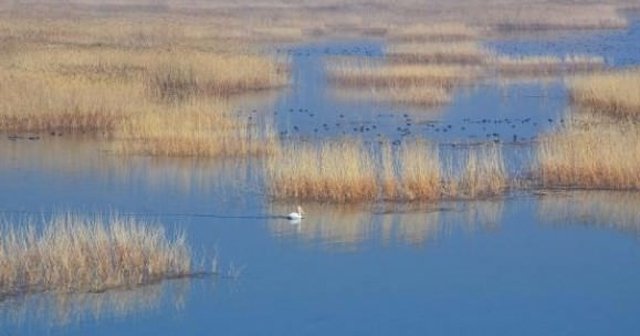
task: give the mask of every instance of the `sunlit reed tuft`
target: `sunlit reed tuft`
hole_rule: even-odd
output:
[[[472,65],[483,64],[489,53],[481,47],[479,43],[473,42],[458,42],[458,43],[444,42],[432,43],[415,43],[393,44],[387,47],[385,55],[388,60],[393,63],[434,63]]]
[[[638,118],[640,115],[640,69],[626,69],[621,71],[594,74],[586,76],[576,77],[569,82],[571,98],[576,103],[582,106],[587,107],[595,111],[619,117],[625,117]]]
[[[302,200],[313,200],[347,202],[372,200],[377,197],[377,186],[376,173],[373,168],[374,162],[369,150],[354,142],[330,142],[320,146],[316,146],[309,144],[288,145],[281,149],[280,153],[269,160],[266,167],[269,192],[274,198],[292,198]]]
[[[396,26],[390,28],[387,37],[390,41],[410,42],[425,42],[454,41],[471,40],[477,38],[479,34],[476,30],[461,22],[442,22],[444,23],[426,24],[414,24],[406,26]]]
[[[450,88],[456,84],[467,82],[473,79],[477,73],[477,69],[473,67],[467,67],[447,65],[400,65],[380,64],[362,62],[353,64],[347,63],[333,64],[328,68],[331,81],[341,86],[352,87],[383,87],[400,89],[415,86],[432,86],[444,88]]]
[[[498,56],[493,58],[492,62],[496,68],[497,72],[502,75],[526,75],[530,76],[535,75],[539,76],[568,74],[572,73],[590,71],[600,70],[604,68],[605,62],[604,58],[599,56],[577,55],[570,55],[565,57],[549,56],[534,56],[520,57]]]
[[[537,151],[538,161],[537,174],[543,187],[548,188],[614,189],[627,189],[636,190],[640,188],[640,129],[637,124],[630,122],[621,122],[610,124],[590,124],[579,126],[570,126],[555,133],[545,136],[540,143]]]
[[[70,214],[56,216],[46,222],[41,230],[31,223],[5,223],[0,232],[0,298],[25,293],[50,290],[68,292],[99,292],[114,288],[128,288],[153,283],[164,279],[188,276],[192,274],[190,249],[182,232],[169,237],[163,227],[138,221],[132,218],[114,217],[107,220],[97,217],[86,217]]]
[[[265,168],[267,193],[276,199],[287,200],[305,200],[339,202],[390,201],[435,201],[447,199],[471,199],[497,197],[507,191],[509,183],[500,149],[496,146],[482,147],[469,150],[464,163],[464,167],[460,169],[443,164],[443,160],[435,146],[424,141],[408,142],[399,147],[388,144],[372,147],[353,141],[340,141],[314,145],[286,145],[283,150],[271,158]]]

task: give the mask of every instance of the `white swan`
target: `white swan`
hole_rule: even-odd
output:
[[[297,208],[298,211],[297,212],[293,212],[287,215],[286,218],[290,220],[300,220],[304,218],[303,216],[304,212],[300,205]]]

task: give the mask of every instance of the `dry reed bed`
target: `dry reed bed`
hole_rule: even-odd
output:
[[[6,65],[7,70],[3,69],[2,73],[6,79],[16,78],[29,84],[29,80],[40,80],[33,85],[40,85],[39,90],[47,90],[43,98],[56,99],[62,95],[61,101],[68,98],[63,94],[70,90],[70,94],[81,99],[89,100],[98,93],[86,92],[77,92],[76,86],[98,85],[95,90],[103,93],[92,102],[96,105],[103,102],[107,104],[114,100],[120,102],[144,104],[156,97],[172,102],[195,96],[202,96],[222,98],[233,94],[282,86],[287,82],[287,72],[276,60],[256,55],[240,55],[209,53],[190,50],[174,50],[170,51],[142,50],[138,51],[102,49],[94,50],[54,50],[26,51],[17,59]],[[13,90],[7,82],[0,93],[16,100],[28,92]],[[86,109],[72,107],[68,109],[80,113]],[[42,105],[37,110],[47,110],[47,105]],[[131,107],[132,111],[125,111],[132,115],[137,107]]]
[[[400,42],[427,42],[462,41],[475,40],[479,35],[478,31],[471,27],[461,22],[445,22],[434,24],[414,24],[403,26],[393,26],[388,28],[389,32],[385,36],[389,41]]]
[[[15,132],[75,131],[79,132],[90,131],[109,131],[129,114],[139,109],[143,98],[141,93],[143,86],[135,83],[118,85],[84,79],[74,79],[4,70],[0,69],[0,130]]]
[[[500,149],[496,146],[471,150],[458,169],[452,166],[446,167],[441,162],[447,162],[447,158],[442,159],[437,149],[432,145],[425,142],[417,142],[407,143],[398,149],[387,144],[376,150],[354,141],[339,141],[325,143],[321,145],[295,144],[284,146],[278,154],[270,158],[265,165],[265,173],[268,193],[275,199],[340,202],[357,202],[383,200],[396,201],[432,201],[446,199],[472,199],[499,196],[508,188],[508,179]]]
[[[131,45],[136,46],[147,43],[153,46],[165,43],[164,32],[175,36],[171,42],[175,44],[200,45],[208,47],[211,41],[238,41],[255,43],[307,39],[317,36],[333,36],[381,34],[388,30],[388,38],[403,40],[440,40],[467,39],[476,35],[475,27],[491,27],[507,30],[572,29],[617,28],[624,27],[627,23],[620,10],[631,5],[632,1],[612,0],[604,4],[579,3],[561,4],[550,1],[539,1],[531,2],[492,0],[487,1],[473,0],[450,1],[434,0],[427,4],[414,1],[397,1],[392,4],[379,0],[368,0],[345,3],[336,1],[286,3],[280,0],[269,0],[259,2],[240,1],[232,5],[218,1],[198,1],[187,3],[174,1],[164,2],[160,5],[136,2],[127,4],[110,1],[98,3],[82,1],[71,4],[61,4],[43,0],[28,4],[10,4],[2,14],[10,21],[17,17],[28,17],[43,27],[34,36],[46,35],[46,39],[51,39],[50,32],[55,32],[57,38],[75,44],[83,34],[82,29],[70,29],[63,24],[39,19],[43,16],[71,22],[81,22],[91,34],[106,36],[97,42],[106,44],[112,42],[111,35],[104,31],[123,30],[123,38],[112,41],[120,45],[129,38]],[[85,43],[96,43],[90,35]],[[154,28],[141,30],[141,26]],[[109,26],[109,20],[117,22]]]
[[[270,152],[274,137],[266,125],[251,125],[240,121],[239,117],[230,113],[229,98],[238,94],[283,86],[287,81],[287,71],[279,61],[265,56],[248,54],[232,54],[177,48],[169,50],[143,49],[116,49],[108,47],[80,48],[26,48],[18,53],[20,57],[11,58],[0,65],[0,130],[12,132],[85,132],[105,134],[118,140],[118,152],[170,156],[258,155]]]
[[[328,69],[330,80],[339,86],[350,87],[390,87],[399,88],[415,86],[435,86],[449,89],[456,85],[473,80],[477,73],[477,67],[469,67],[449,65],[410,65],[378,64],[370,62],[357,62],[355,63],[343,62],[329,65]]]
[[[44,228],[38,230],[32,223],[6,223],[0,231],[0,298],[39,291],[86,292],[99,292],[116,288],[128,288],[153,283],[169,278],[185,277],[193,274],[191,266],[191,252],[182,233],[169,237],[162,226],[154,226],[129,218],[112,218],[108,220],[67,214],[56,216],[46,222]]]
[[[276,151],[278,142],[277,136],[269,124],[259,126],[241,121],[230,113],[228,107],[215,100],[190,100],[177,106],[170,105],[163,109],[143,112],[126,119],[117,126],[113,137],[119,140],[116,144],[115,151],[122,154],[139,154],[155,156],[230,157],[235,156],[257,156],[270,154]]]
[[[374,101],[386,103],[400,103],[404,104],[430,107],[442,105],[452,101],[451,92],[455,86],[471,82],[478,74],[478,68],[464,66],[425,64],[418,65],[414,64],[396,64],[365,62],[341,61],[328,65],[329,79],[342,90],[349,89],[342,96],[359,92],[365,92],[365,96]]]
[[[468,41],[466,42],[455,42],[457,43],[445,42],[414,43],[390,44],[385,51],[385,57],[391,63],[436,63],[470,65],[478,65],[483,64],[488,56],[487,51],[482,48],[476,41]]]
[[[516,5],[512,3],[497,9],[484,10],[485,23],[492,25],[498,30],[506,32],[521,31],[595,29],[618,29],[626,27],[628,23],[625,17],[619,13],[619,9],[616,5],[602,4],[563,4],[542,2],[529,4],[520,3]]]
[[[640,69],[627,69],[613,72],[593,74],[586,76],[577,77],[569,81],[571,99],[577,104],[587,107],[595,111],[619,117],[628,118],[638,118],[640,115]]]
[[[588,123],[580,125],[573,124],[555,133],[545,136],[538,145],[536,174],[542,187],[547,188],[609,189],[622,190],[640,190],[640,127],[635,122],[616,122],[614,123]]]
[[[16,42],[20,45],[39,45],[45,44],[84,48],[107,47],[121,49],[159,49],[180,47],[206,51],[221,51],[246,50],[247,44],[264,45],[275,43],[297,42],[303,39],[303,24],[292,22],[285,22],[276,27],[266,22],[247,22],[246,17],[236,18],[225,17],[224,13],[201,15],[182,15],[176,12],[160,13],[145,13],[146,15],[132,17],[127,15],[97,15],[88,11],[58,15],[50,13],[40,13],[33,7],[33,13],[22,13],[12,16],[4,15],[0,24],[0,40],[11,43]]]
[[[499,74],[510,76],[524,75],[529,76],[533,75],[538,76],[546,76],[580,72],[602,70],[605,66],[604,58],[599,56],[577,55],[569,55],[564,57],[550,56],[541,56],[515,57],[501,56],[493,57],[491,63]]]

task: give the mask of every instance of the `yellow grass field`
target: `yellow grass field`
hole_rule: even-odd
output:
[[[481,47],[476,41],[466,41],[464,42],[454,42],[406,43],[396,44],[392,44],[387,47],[385,51],[385,55],[389,62],[396,63],[436,63],[470,65],[476,65],[484,63],[489,53]]]
[[[513,57],[499,56],[493,58],[492,63],[500,75],[505,75],[546,76],[550,75],[569,74],[577,72],[582,72],[600,70],[605,67],[604,57],[580,55],[569,55],[565,57],[547,56]]]
[[[630,122],[616,122],[614,123],[590,123],[583,125],[573,125],[544,137],[538,147],[538,162],[537,173],[543,188],[611,189],[630,190],[640,189],[640,129],[636,123]]]
[[[329,67],[330,78],[338,85],[348,87],[372,87],[403,88],[415,86],[434,86],[448,89],[457,84],[472,80],[477,69],[473,67],[468,67],[449,65],[410,65],[372,64],[366,62],[354,65],[348,64],[336,64]]]
[[[457,170],[444,164],[448,160],[440,157],[434,146],[424,141],[406,143],[397,150],[387,144],[378,149],[371,148],[359,142],[341,140],[317,145],[308,144],[298,145],[285,145],[279,153],[271,158],[265,166],[265,176],[267,180],[267,193],[276,199],[302,201],[352,202],[373,201],[383,199],[389,201],[436,201],[446,199],[476,199],[500,196],[508,189],[510,182],[507,175],[500,149],[493,146],[476,148],[469,151],[461,170]]]
[[[569,81],[570,92],[572,100],[581,106],[586,107],[593,111],[600,112],[618,117],[627,118],[638,118],[640,115],[640,69],[626,69],[614,72],[607,72],[577,77]]]
[[[256,91],[282,87],[288,83],[286,63],[251,49],[251,45],[228,47],[228,42],[203,40],[201,23],[186,25],[171,32],[158,17],[138,25],[124,19],[83,17],[77,22],[65,18],[53,19],[42,25],[30,18],[13,18],[0,23],[0,39],[7,41],[3,50],[6,55],[0,62],[0,131],[12,133],[45,133],[60,134],[77,133],[99,135],[110,141],[116,141],[119,153],[167,156],[195,156],[258,155],[268,152],[273,140],[268,125],[250,125],[231,114],[230,98]]]
[[[116,288],[128,288],[157,282],[164,279],[189,276],[191,272],[191,252],[183,234],[179,233],[173,237],[167,235],[163,227],[145,223],[129,218],[112,218],[107,220],[97,217],[86,217],[70,214],[58,215],[47,221],[45,226],[41,231],[30,223],[5,223],[0,232],[0,297],[43,291],[78,292],[99,292]]]

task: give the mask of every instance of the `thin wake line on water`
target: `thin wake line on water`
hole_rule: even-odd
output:
[[[285,219],[288,217],[281,215],[272,215],[268,214],[260,215],[241,216],[235,215],[222,215],[210,213],[182,213],[160,212],[129,212],[110,211],[106,212],[97,212],[98,214],[103,213],[113,214],[114,216],[135,217],[142,217],[165,218],[169,217],[180,218],[205,218],[228,219]],[[49,216],[67,212],[65,211],[50,211],[52,210],[44,211],[22,210],[0,209],[0,214],[5,215],[26,215]]]

